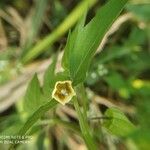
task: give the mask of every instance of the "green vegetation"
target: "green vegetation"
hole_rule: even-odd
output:
[[[3,49],[0,53],[0,90],[2,91],[0,95],[0,146],[3,149],[56,149],[60,150],[67,149],[75,150],[80,148],[92,150],[105,149],[110,149],[148,150],[150,138],[150,123],[148,119],[150,114],[150,106],[149,97],[150,83],[148,75],[150,66],[149,55],[149,19],[150,13],[148,1],[139,2],[138,0],[131,1],[123,0],[116,0],[100,1],[95,0],[69,1],[71,2],[56,0],[51,2],[36,0],[32,2],[15,0],[6,2],[2,0],[0,3],[0,49]],[[29,8],[32,10],[25,13]],[[60,105],[60,101],[65,102]],[[9,36],[9,29],[11,31]]]

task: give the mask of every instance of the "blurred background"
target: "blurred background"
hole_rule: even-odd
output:
[[[92,125],[96,131],[94,136],[99,144],[100,149],[105,150],[124,150],[128,149],[135,150],[149,150],[150,146],[150,77],[150,29],[150,4],[149,0],[130,0],[121,14],[109,30],[99,47],[90,67],[89,72],[85,84],[88,97],[91,102],[89,112],[91,116],[98,113],[103,114],[106,109],[113,106],[120,108],[138,128],[138,131],[129,137],[117,137],[102,131],[101,127],[94,122]],[[86,1],[76,0],[0,0],[0,135],[6,133],[9,135],[14,133],[26,119],[26,114],[23,112],[22,103],[27,85],[36,71],[41,81],[44,73],[51,61],[51,56],[59,50],[59,59],[60,61],[66,42],[68,31],[73,28],[75,24],[80,18],[84,12]],[[31,143],[19,146],[18,149],[48,149],[61,150],[65,149],[76,150],[82,150],[86,149],[83,140],[76,132],[78,131],[77,125],[77,117],[73,107],[70,105],[62,107],[59,106],[55,111],[57,118],[50,121],[41,122],[34,130]],[[87,17],[87,23],[94,16],[98,8],[104,4],[109,0],[90,0],[89,11]],[[7,149],[8,144],[0,144],[0,149]],[[52,116],[54,112],[49,112],[48,116]],[[73,122],[69,125],[66,120]],[[60,62],[57,67],[60,68]]]

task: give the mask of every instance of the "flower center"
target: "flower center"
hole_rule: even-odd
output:
[[[61,89],[61,94],[65,96],[68,96],[68,93],[66,89]]]

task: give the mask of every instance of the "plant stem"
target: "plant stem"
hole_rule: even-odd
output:
[[[78,115],[79,119],[79,122],[82,134],[85,142],[89,150],[97,150],[96,145],[92,136],[89,131],[90,131],[89,128],[88,123],[86,119],[82,113],[79,106],[78,102],[77,97],[75,97],[73,98],[74,102],[74,106]]]
[[[80,93],[80,96],[82,100],[83,108],[83,113],[87,120],[87,117],[88,105],[88,101],[86,93],[85,88],[83,84],[84,83],[80,84],[78,90],[77,88],[78,92],[79,93]],[[79,91],[80,91],[81,92],[79,92]]]
[[[68,16],[51,34],[47,35],[44,39],[39,42],[31,49],[24,56],[21,61],[22,63],[26,63],[36,57],[40,54],[45,51],[47,47],[51,45],[59,38],[71,28],[84,13],[88,7],[92,7],[96,2],[98,0],[82,0],[77,6]]]

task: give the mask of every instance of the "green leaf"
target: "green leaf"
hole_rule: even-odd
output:
[[[58,102],[52,99],[52,100],[49,101],[38,108],[28,119],[25,123],[20,129],[17,135],[26,135],[29,130],[42,116],[49,110],[55,107],[58,103]],[[11,145],[10,149],[12,149],[17,145]]]
[[[67,51],[68,55],[67,56],[69,57],[66,57],[66,52],[64,56],[65,58],[63,59],[65,68],[66,68],[70,71],[70,75],[73,81],[74,81],[74,85],[84,81],[86,74],[87,71],[92,58],[97,48],[111,25],[116,18],[117,17],[124,6],[126,4],[127,0],[110,0],[105,6],[101,8],[93,19],[84,27],[83,28],[82,24],[77,28],[75,30],[69,37],[65,51]]]
[[[75,42],[77,38],[78,33],[84,26],[85,21],[86,17],[86,13],[85,13],[81,20],[77,25],[73,32],[72,31],[72,34],[70,30],[69,32],[66,45],[65,48],[63,57],[62,61],[62,65],[64,68],[69,70],[69,63],[70,63],[68,58],[72,57],[71,56],[72,51],[71,53],[71,51],[74,47]]]
[[[131,132],[135,131],[135,127],[128,119],[119,109],[114,108],[110,108],[105,112],[105,116],[111,119],[104,120],[103,126],[112,134],[119,136],[128,136],[126,135],[133,133]]]
[[[46,102],[42,94],[39,81],[36,74],[35,74],[33,78],[29,84],[25,95],[24,102],[24,110],[30,113],[34,112],[37,108],[39,108],[42,104]]]
[[[44,75],[43,88],[44,95],[47,97],[50,97],[51,95],[51,93],[54,87],[55,83],[55,71],[57,59],[57,58],[56,54],[53,59],[53,61],[49,66]]]
[[[41,106],[31,115],[23,126],[20,130],[18,135],[25,135],[28,130],[35,124],[38,119],[42,117],[45,113],[46,112],[51,109],[55,107],[58,103],[58,102],[52,99],[52,100],[49,101]]]

